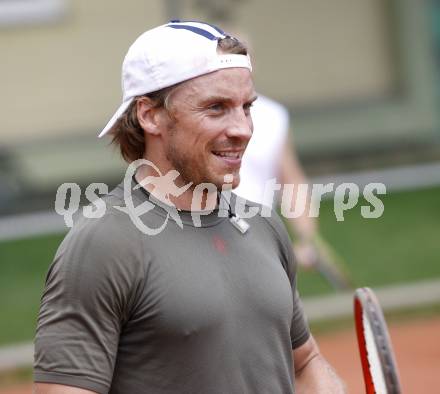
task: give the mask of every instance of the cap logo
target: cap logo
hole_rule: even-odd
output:
[[[183,22],[181,22],[173,21],[166,26],[176,29],[182,29],[190,31],[194,33],[202,36],[210,40],[216,40],[220,37],[213,34],[207,30],[206,30],[202,28],[187,24]],[[213,26],[209,25],[217,31],[220,33],[218,34],[224,35],[224,33],[219,29]],[[186,22],[190,22],[192,21],[188,21]]]

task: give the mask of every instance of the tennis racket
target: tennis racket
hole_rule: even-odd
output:
[[[366,394],[400,394],[401,392],[399,377],[396,363],[387,327],[385,319],[380,305],[374,293],[370,288],[365,287],[356,289],[354,297],[354,316],[360,356],[366,389]]]

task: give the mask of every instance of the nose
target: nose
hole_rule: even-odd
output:
[[[227,136],[231,138],[237,138],[244,141],[244,142],[248,142],[252,135],[253,130],[253,126],[252,119],[250,114],[245,112],[244,108],[237,108],[232,112],[229,124],[227,128]]]

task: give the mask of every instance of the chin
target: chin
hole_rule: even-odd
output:
[[[238,187],[240,183],[240,179],[239,176],[234,176],[234,178],[232,184],[232,189],[234,189]]]
[[[240,177],[239,172],[232,172],[233,178],[232,183],[227,183],[223,180],[227,174],[232,174],[227,172],[223,173],[222,171],[221,175],[218,173],[214,175],[215,174],[210,174],[210,176],[205,177],[205,178],[204,182],[209,183],[210,183],[216,186],[217,190],[221,191],[224,187],[224,185],[226,185],[230,184],[232,187],[232,189],[237,188],[240,182]]]
[[[240,182],[240,175],[238,174],[233,174],[233,180],[231,184],[232,188],[233,189],[237,188],[239,186]]]

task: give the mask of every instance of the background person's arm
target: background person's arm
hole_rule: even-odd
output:
[[[283,147],[282,156],[280,161],[279,178],[282,185],[289,184],[294,184],[292,200],[289,208],[294,212],[297,203],[306,205],[304,211],[298,218],[288,218],[284,221],[288,227],[291,234],[295,236],[294,251],[299,264],[304,267],[312,268],[317,257],[315,246],[313,240],[318,233],[318,220],[314,217],[310,217],[309,213],[311,202],[311,187],[308,189],[306,201],[301,203],[298,199],[298,184],[309,184],[295,151],[290,137]]]
[[[280,166],[280,172],[279,177],[282,184],[291,184],[295,185],[293,192],[293,197],[291,207],[292,211],[294,208],[297,200],[298,184],[309,184],[308,180],[296,155],[292,141],[289,137],[283,148],[282,156]],[[312,239],[318,230],[317,218],[309,216],[309,212],[311,203],[311,189],[309,186],[308,195],[305,204],[305,209],[303,214],[297,218],[288,220],[289,226],[300,239]]]
[[[320,352],[314,339],[311,335],[306,343],[293,350],[294,369],[296,393],[301,394],[311,393],[318,394],[346,394],[345,385],[333,369]]]
[[[96,394],[96,392],[91,391],[75,387],[55,384],[35,383],[33,389],[33,394]]]
[[[291,141],[288,141],[284,146],[280,168],[280,173],[279,178],[282,184],[294,184],[292,200],[289,207],[291,211],[295,211],[295,205],[298,204],[305,207],[304,211],[298,218],[289,218],[285,221],[293,238],[293,249],[299,265],[305,268],[310,268],[318,270],[330,284],[334,288],[340,290],[348,289],[353,287],[353,282],[348,272],[346,264],[334,249],[319,233],[318,218],[312,217],[309,214],[312,201],[312,185],[310,185],[297,157]],[[298,184],[308,185],[307,195],[300,198],[305,198],[305,201],[301,201],[298,197]]]

